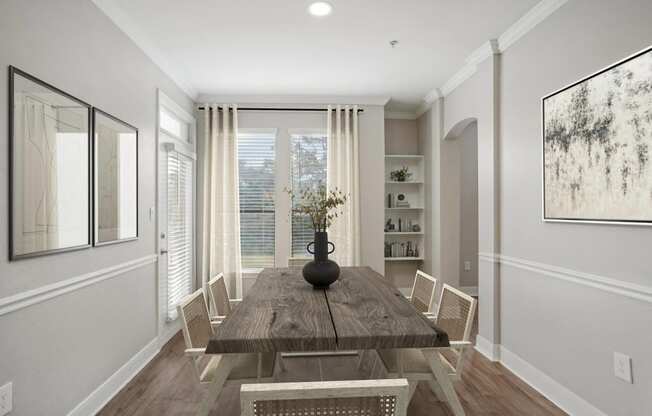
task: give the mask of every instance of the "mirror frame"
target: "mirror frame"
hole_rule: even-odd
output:
[[[93,246],[96,247],[138,240],[140,223],[139,218],[139,129],[98,108],[92,107],[92,140],[93,148],[92,152],[93,168],[93,190],[92,194],[93,208],[92,235]],[[96,121],[96,117],[98,114],[111,120],[123,125],[128,128],[134,130],[136,135],[136,141],[135,145],[136,151],[136,208],[136,235],[132,237],[99,242],[97,228],[98,220],[97,216],[99,207],[98,200],[98,190],[97,181],[99,177],[97,158],[97,150],[99,147],[97,143],[98,138],[95,133]]]
[[[13,66],[9,66],[8,71],[9,86],[8,91],[9,110],[8,115],[8,149],[9,167],[8,178],[9,182],[8,187],[9,196],[8,201],[8,238],[9,260],[11,261],[85,249],[92,247],[92,201],[91,197],[92,191],[92,156],[93,152],[92,133],[92,106],[76,97]],[[81,245],[44,250],[21,254],[15,254],[14,249],[13,233],[14,229],[14,173],[17,164],[14,158],[14,142],[15,138],[14,131],[14,107],[15,103],[14,96],[14,82],[16,74],[28,80],[46,88],[77,103],[86,108],[87,114],[87,135],[88,153],[87,158],[88,182],[87,186],[88,198],[87,243]]]

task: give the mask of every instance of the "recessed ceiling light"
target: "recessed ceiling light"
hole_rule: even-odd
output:
[[[327,2],[323,2],[315,2],[311,4],[308,8],[309,13],[314,16],[318,17],[322,17],[327,16],[331,14],[333,8],[331,4]]]

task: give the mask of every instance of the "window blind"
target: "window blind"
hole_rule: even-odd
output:
[[[167,320],[173,320],[177,318],[177,306],[183,298],[191,293],[193,284],[193,241],[194,237],[193,226],[193,163],[191,159],[175,151],[169,151],[167,159],[167,194],[168,258],[167,271]]]
[[[238,137],[240,217],[241,263],[243,269],[256,269],[275,266],[275,145],[276,135],[274,131],[263,133],[255,133],[240,131]]]
[[[303,189],[315,189],[320,185],[326,185],[327,178],[326,174],[327,164],[327,139],[325,134],[296,134],[291,136],[291,184],[295,194],[299,194]],[[307,244],[314,240],[314,232],[310,218],[306,215],[292,214],[291,248],[293,257],[311,256],[306,249]]]

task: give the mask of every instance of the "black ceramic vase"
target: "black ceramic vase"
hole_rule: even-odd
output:
[[[302,272],[304,279],[316,288],[326,288],[339,278],[340,270],[339,266],[333,261],[328,259],[328,254],[332,254],[335,249],[334,244],[328,241],[328,236],[327,232],[315,232],[314,237],[314,241],[308,244],[307,249],[309,253],[314,254],[314,260],[305,265]],[[333,247],[329,251],[329,245]],[[313,250],[310,249],[313,245]]]

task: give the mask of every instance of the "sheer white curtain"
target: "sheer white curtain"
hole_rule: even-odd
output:
[[[201,166],[202,185],[200,199],[201,204],[199,230],[201,236],[200,240],[199,261],[202,284],[222,271],[231,297],[242,297],[241,278],[240,216],[239,199],[237,128],[238,129],[237,105],[229,105],[205,104],[202,140],[199,147]]]
[[[328,150],[327,165],[327,185],[329,189],[338,189],[348,195],[349,199],[343,209],[343,215],[337,218],[329,230],[329,240],[335,244],[335,251],[332,256],[341,266],[360,266],[360,242],[359,153],[358,118],[358,106],[328,106],[327,117]]]

